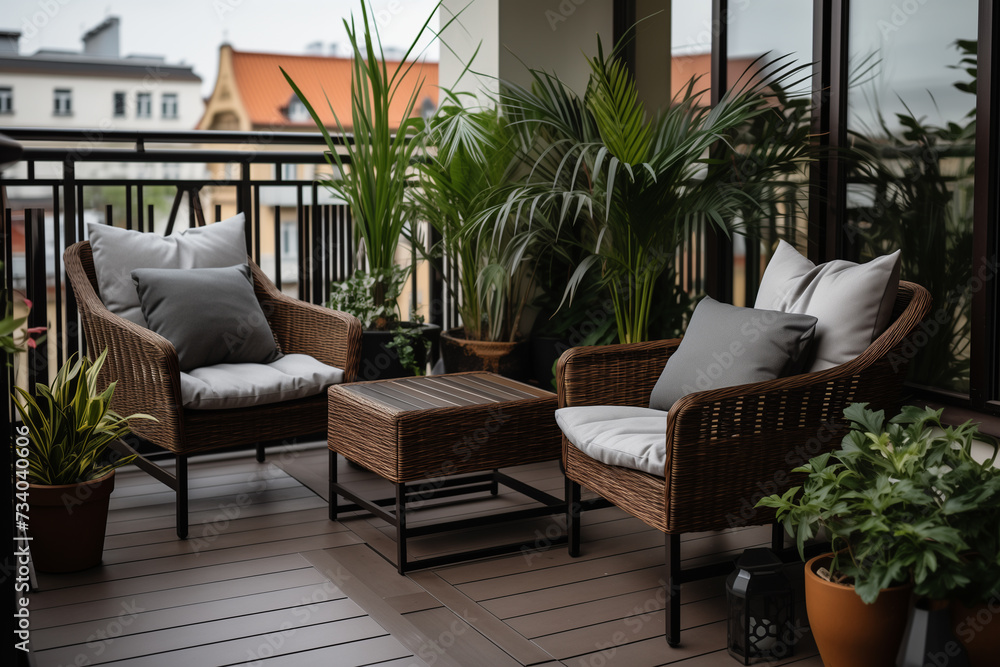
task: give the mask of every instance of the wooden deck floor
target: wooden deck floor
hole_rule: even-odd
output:
[[[173,534],[173,493],[136,469],[120,471],[113,497],[103,564],[85,572],[61,575],[39,574],[39,589],[31,594],[33,660],[39,666],[98,664],[213,666],[247,664],[268,667],[310,665],[452,666],[563,665],[583,667],[665,665],[700,667],[738,665],[726,652],[724,583],[721,577],[683,586],[682,646],[672,650],[663,639],[663,535],[611,507],[584,516],[583,554],[573,560],[561,546],[401,575],[378,553],[394,554],[394,534],[383,521],[355,514],[333,523],[326,518],[326,449],[320,446],[272,453],[267,463],[257,464],[251,456],[194,458],[191,464],[191,537],[183,542]],[[524,537],[543,548],[563,523],[547,519],[412,541],[414,558]],[[753,545],[767,545],[769,530],[760,528],[689,536],[681,553],[687,562],[730,557]],[[497,497],[449,499],[413,513],[410,525],[497,511],[531,501],[509,491]],[[507,472],[559,494],[563,481],[556,463],[527,466]],[[775,664],[821,667],[808,633],[790,659]],[[383,483],[367,473],[343,466],[340,475],[378,494]]]

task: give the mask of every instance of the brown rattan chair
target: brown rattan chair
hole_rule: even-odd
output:
[[[134,433],[175,454],[176,464],[173,474],[145,457],[137,458],[137,465],[176,491],[176,527],[179,538],[186,538],[188,530],[187,494],[187,464],[189,455],[235,445],[257,443],[257,461],[264,461],[264,441],[325,432],[327,421],[327,392],[299,399],[244,408],[204,410],[182,408],[180,376],[176,351],[169,341],[154,332],[111,313],[100,299],[90,244],[86,241],[71,245],[65,252],[65,267],[77,300],[88,353],[95,356],[107,347],[109,351],[101,378],[118,382],[112,406],[120,414],[147,413],[158,420],[135,420],[130,424]],[[302,302],[282,294],[251,260],[255,289],[271,328],[283,352],[307,354],[324,363],[345,370],[344,382],[353,381],[359,365],[361,325],[352,315]]]
[[[802,480],[788,471],[817,454],[837,447],[846,429],[842,411],[853,402],[868,402],[876,409],[895,410],[913,349],[903,345],[930,310],[930,293],[914,283],[900,282],[892,324],[862,355],[847,363],[826,370],[757,383],[687,394],[673,405],[668,414],[666,440],[667,458],[663,477],[603,463],[584,454],[563,436],[563,460],[567,482],[569,549],[572,556],[580,554],[580,524],[580,484],[666,535],[666,637],[672,647],[680,642],[680,583],[725,573],[733,566],[731,562],[680,570],[680,536],[684,533],[727,529],[747,525],[774,524],[774,511],[754,508],[755,501],[766,493],[782,493]],[[651,390],[670,355],[677,349],[679,338],[645,343],[573,348],[562,355],[557,366],[558,406],[613,405],[647,406]],[[783,534],[776,523],[771,546],[781,548]]]

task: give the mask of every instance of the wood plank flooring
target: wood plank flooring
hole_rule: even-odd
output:
[[[174,533],[173,493],[137,469],[120,470],[112,499],[103,565],[87,571],[62,575],[38,573],[39,588],[30,594],[32,660],[40,667],[84,664],[218,666],[380,665],[384,667],[575,666],[583,667],[665,665],[707,667],[739,664],[726,653],[724,582],[718,578],[683,585],[682,646],[673,650],[664,642],[663,536],[613,507],[584,514],[582,556],[570,559],[564,547],[545,548],[562,531],[562,518],[548,518],[413,539],[409,548],[415,559],[523,539],[537,547],[507,556],[399,575],[390,561],[395,555],[394,532],[384,521],[356,512],[331,523],[326,516],[326,446],[319,444],[269,453],[269,461],[258,465],[251,452],[191,459],[190,539],[181,542]],[[502,487],[499,496],[459,497],[418,504],[408,523],[413,526],[449,519],[468,518],[533,504],[529,499]],[[767,528],[685,536],[682,554],[687,564],[733,557],[747,547],[768,544]],[[553,494],[562,495],[562,478],[554,461],[506,471]],[[342,463],[339,476],[376,498],[392,488],[370,474]],[[774,664],[821,667],[807,630],[791,658]]]

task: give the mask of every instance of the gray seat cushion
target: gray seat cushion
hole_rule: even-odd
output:
[[[276,341],[255,293],[249,264],[221,268],[181,269],[135,269],[132,275],[148,327],[169,340],[177,352],[180,370],[184,371],[217,364],[268,363],[280,356]]]
[[[836,260],[816,266],[785,241],[781,241],[762,278],[754,307],[812,315],[817,318],[814,359],[809,371],[821,371],[850,361],[865,351],[874,340],[884,332],[890,323],[899,281],[900,251],[876,258],[864,264]]]
[[[568,440],[589,457],[607,464],[635,469],[661,477],[665,476],[667,412],[647,408],[623,406],[584,406],[558,409],[555,414],[557,423]]]
[[[227,267],[247,262],[244,214],[240,213],[232,218],[205,226],[186,230],[166,237],[153,233],[143,233],[92,223],[87,225],[101,300],[111,312],[142,326],[147,326],[131,276],[133,269],[164,268],[182,269]]]
[[[650,395],[649,407],[667,411],[680,398],[690,393],[775,379],[799,372],[808,358],[807,349],[812,340],[817,319],[811,315],[781,313],[777,311],[738,307],[718,302],[706,296],[697,306],[678,349],[671,355]]]
[[[180,375],[183,407],[193,409],[222,409],[246,407],[286,401],[318,394],[331,385],[342,383],[345,371],[322,363],[310,356],[301,354],[289,354],[268,364],[241,363],[237,364],[220,364],[196,369]]]

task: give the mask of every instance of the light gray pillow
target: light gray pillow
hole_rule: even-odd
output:
[[[705,297],[697,306],[678,349],[671,355],[650,395],[649,408],[668,410],[680,398],[690,393],[774,379],[799,372],[815,330],[816,318],[812,316],[732,306]]]
[[[864,264],[836,260],[816,266],[788,243],[781,240],[763,275],[755,304],[756,308],[811,315],[817,317],[815,352],[809,371],[819,371],[850,361],[862,353],[889,325],[899,283],[900,251],[876,258]]]
[[[88,232],[101,299],[111,312],[142,326],[146,326],[131,275],[134,269],[157,268],[190,269],[199,268],[218,268],[236,265],[247,261],[244,214],[240,213],[232,218],[202,227],[189,229],[166,237],[153,233],[142,233],[101,224],[88,223]]]
[[[222,363],[269,363],[280,356],[273,334],[254,292],[249,264],[222,268],[194,269],[135,269],[132,275],[143,313],[149,328],[169,340],[177,351],[180,370],[185,371]]]

